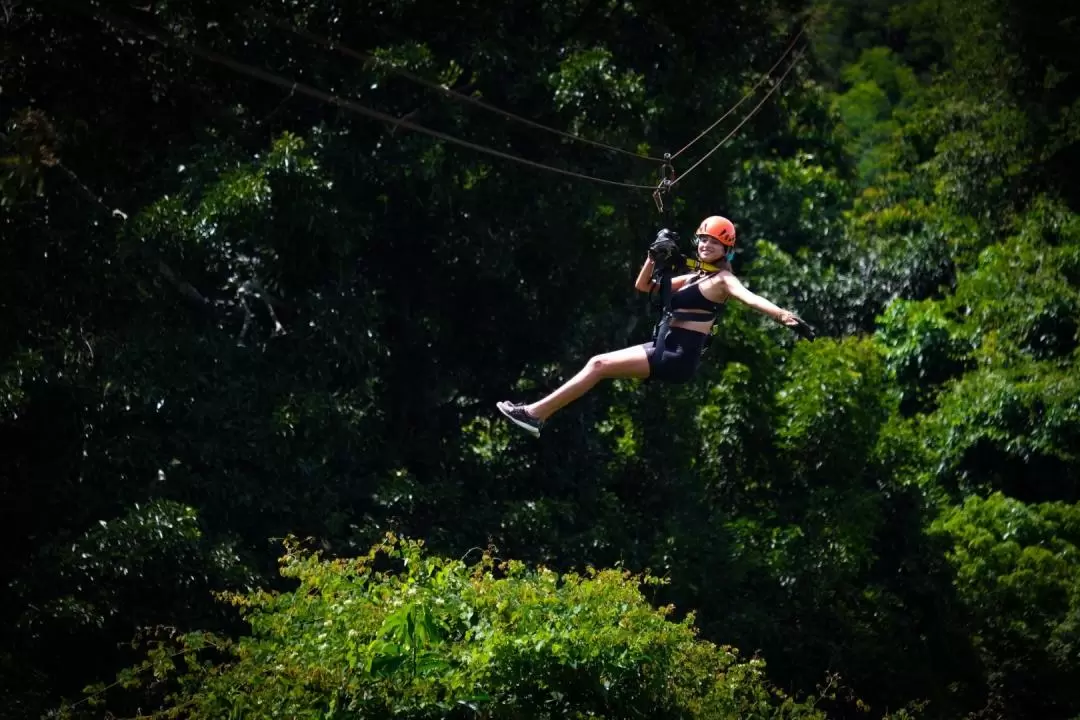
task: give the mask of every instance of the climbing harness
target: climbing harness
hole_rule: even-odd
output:
[[[700,275],[707,276],[719,271],[719,267],[680,256],[678,260],[671,259],[661,265],[656,264],[651,281],[657,286],[660,299],[660,318],[654,327],[652,338],[654,353],[662,357],[666,350],[666,344],[672,321],[716,321],[718,312],[704,313],[681,310],[673,310],[671,306],[672,298],[671,284],[674,266],[684,264],[690,267],[695,265]],[[706,337],[702,352],[706,350],[718,328],[715,322]],[[703,277],[695,282],[702,282]]]
[[[671,282],[675,265],[683,265],[705,276],[718,272],[721,268],[694,258],[685,257],[676,250],[668,252],[662,261],[655,260],[651,283],[658,288],[660,319],[654,327],[652,338],[655,353],[662,356],[666,350],[666,342],[673,321],[715,321],[717,313],[706,314],[675,310],[671,306]],[[672,162],[673,156],[666,152],[658,183],[653,193],[653,199],[664,225],[671,228],[675,225],[673,215],[674,211],[673,188],[678,179]],[[726,258],[730,261],[734,252],[735,228],[728,220],[715,216],[704,220],[698,229],[698,234],[706,234],[719,240],[730,250]],[[706,338],[705,349],[709,344],[713,335],[718,331],[715,322]],[[650,248],[650,252],[661,243],[660,235],[670,242],[665,231],[661,231],[656,242]]]
[[[653,192],[653,199],[663,222],[666,212],[669,219],[673,211],[673,201],[671,197],[675,184],[698,167],[729,140],[760,108],[764,103],[779,87],[801,57],[802,50],[773,86],[744,119],[715,146],[680,176],[676,176],[672,161],[700,139],[734,111],[749,95],[745,96],[724,115],[675,154],[665,153],[659,181]],[[699,321],[703,319],[702,314],[674,311],[671,307],[671,288],[672,264],[668,262],[654,266],[652,281],[659,288],[661,316],[653,331],[654,352],[662,355],[666,348],[665,343],[673,320]],[[705,219],[696,232],[715,238],[728,248],[726,258],[729,263],[734,258],[735,227],[725,218],[714,216]],[[696,259],[684,258],[686,266],[706,275],[719,272],[720,268]],[[752,90],[751,95],[792,50],[804,31],[800,30],[781,58]],[[795,330],[811,341],[814,336],[812,328],[799,318]],[[701,352],[707,350],[718,331],[715,314],[710,318],[714,321]],[[665,206],[665,196],[668,202]]]
[[[658,235],[658,239],[650,248],[650,253],[660,242],[660,235],[664,235],[670,246],[665,249],[665,256],[654,259],[654,265],[651,281],[659,290],[661,316],[653,331],[652,339],[655,353],[662,357],[666,349],[665,345],[671,322],[675,318],[671,306],[672,262],[675,256],[681,257],[673,240],[666,236],[666,231],[661,231]],[[653,200],[662,218],[673,220],[674,203],[671,197],[676,177],[670,153],[665,153],[658,183],[653,192]],[[668,222],[666,226],[674,226],[674,222]],[[668,201],[665,206],[665,196]]]

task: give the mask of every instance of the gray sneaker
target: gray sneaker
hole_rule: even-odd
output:
[[[538,438],[543,425],[543,421],[528,413],[524,405],[515,405],[506,401],[501,401],[497,403],[497,408],[512,422],[528,432]]]

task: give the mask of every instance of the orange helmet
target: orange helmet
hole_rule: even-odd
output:
[[[725,218],[720,216],[711,216],[704,219],[696,231],[696,235],[706,235],[715,239],[728,248],[734,247],[736,239],[736,233],[735,228],[732,222]]]

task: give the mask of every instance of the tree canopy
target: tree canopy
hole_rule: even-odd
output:
[[[1080,367],[1080,60],[1075,52],[1080,16],[1069,4],[1007,0],[791,0],[658,3],[305,2],[76,4],[0,2],[0,539],[0,717],[357,717],[1076,718],[1080,709]],[[538,442],[503,422],[493,403],[547,393],[595,354],[648,340],[656,312],[631,284],[656,230],[668,225],[688,238],[703,216],[729,216],[739,231],[735,272],[751,289],[800,314],[819,331],[811,344],[742,306],[730,306],[693,382],[678,386],[623,380],[604,383],[548,424]],[[650,196],[668,152],[678,178],[663,214]],[[737,103],[735,112],[680,151]]]

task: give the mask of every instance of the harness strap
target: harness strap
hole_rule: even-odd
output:
[[[654,328],[652,339],[654,343],[654,351],[662,357],[665,350],[665,343],[673,313],[671,307],[671,285],[672,273],[668,267],[654,269],[652,280],[658,284],[662,309],[661,319]]]
[[[703,322],[716,320],[716,311],[702,312],[694,312],[679,310],[675,310],[670,312],[671,319],[682,321],[694,321]]]
[[[709,273],[719,272],[722,268],[693,258],[686,257],[684,258],[686,267],[693,270],[697,270]]]
[[[672,311],[671,306],[671,288],[672,270],[668,267],[654,269],[652,281],[658,284],[662,311],[661,317],[654,330],[652,339],[655,353],[662,357],[666,349],[666,341],[672,320],[707,321],[714,320],[717,313],[691,313],[683,311]],[[654,193],[654,197],[659,211],[663,214],[665,208],[662,201],[662,196],[670,191],[673,184],[674,171],[668,160],[661,172],[661,180]],[[687,268],[711,274],[720,271],[721,268],[694,258],[683,257],[683,263]]]

